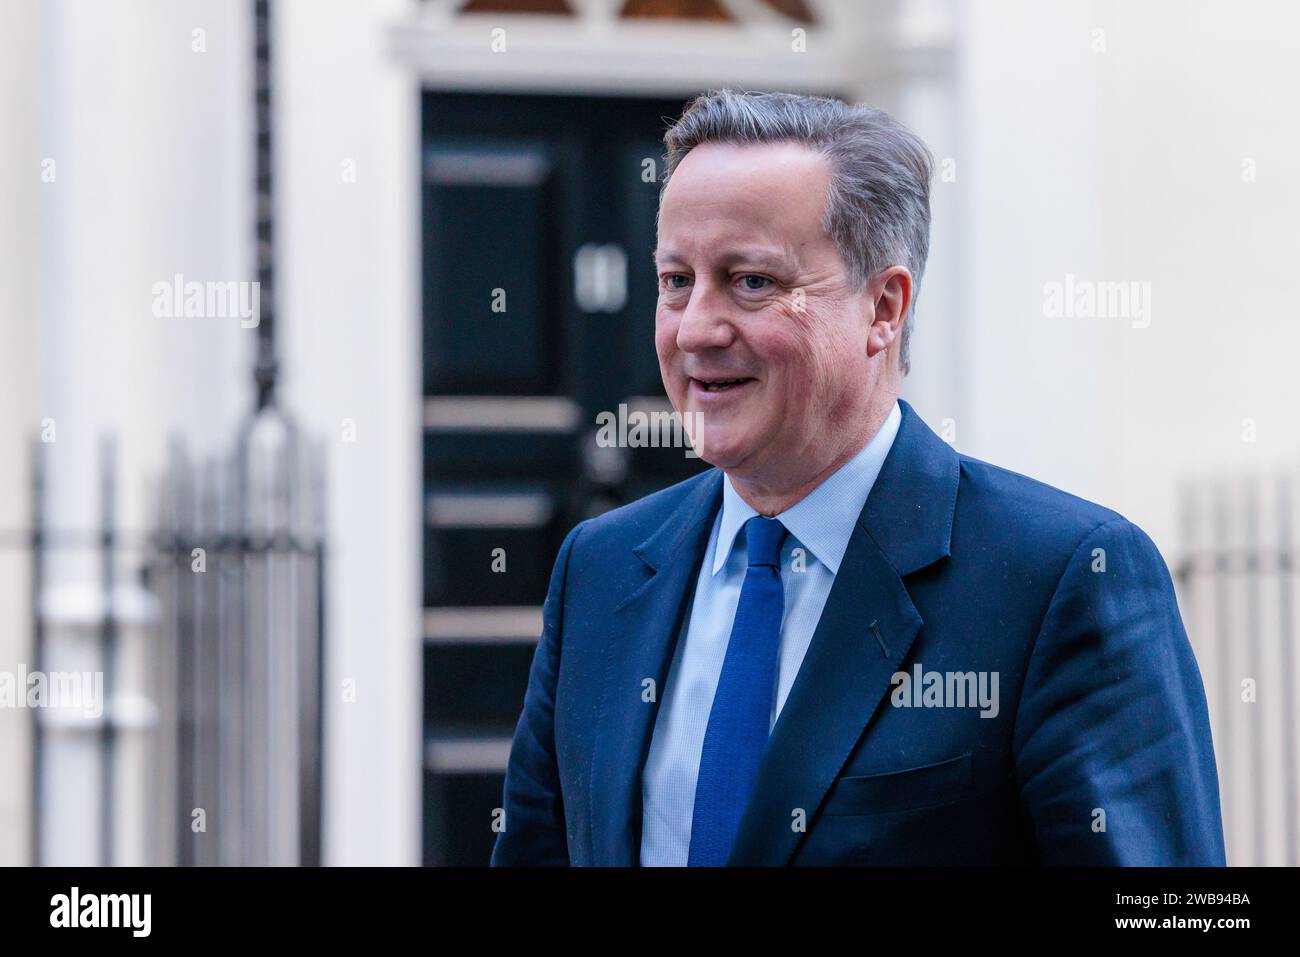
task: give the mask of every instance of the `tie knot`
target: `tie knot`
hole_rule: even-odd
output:
[[[756,515],[748,520],[745,525],[747,544],[748,566],[763,565],[779,568],[781,547],[788,531],[778,519]]]

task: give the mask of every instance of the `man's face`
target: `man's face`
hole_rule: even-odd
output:
[[[704,144],[689,152],[672,175],[661,204],[656,261],[659,284],[655,340],[662,378],[674,408],[695,422],[692,436],[703,459],[733,474],[771,482],[810,458],[823,461],[847,433],[859,428],[873,378],[867,364],[867,341],[874,309],[866,290],[850,293],[845,264],[822,225],[831,168],[827,159],[796,143],[754,145]]]

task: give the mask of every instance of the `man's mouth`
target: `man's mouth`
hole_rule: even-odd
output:
[[[751,377],[741,377],[729,379],[705,379],[691,378],[691,382],[703,391],[711,393],[725,392],[736,388],[749,382],[756,381]]]

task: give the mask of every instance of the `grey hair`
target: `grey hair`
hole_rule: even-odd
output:
[[[665,134],[666,157],[660,199],[673,172],[691,149],[709,142],[744,144],[789,141],[800,143],[829,158],[832,173],[823,224],[847,266],[851,286],[856,290],[880,270],[892,265],[905,265],[913,277],[913,295],[901,332],[900,365],[904,376],[910,371],[909,351],[915,304],[929,249],[929,191],[934,159],[921,138],[880,109],[865,105],[851,105],[834,98],[775,92],[735,92],[722,88],[695,97]]]

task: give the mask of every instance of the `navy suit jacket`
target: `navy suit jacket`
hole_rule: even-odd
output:
[[[1148,536],[1120,515],[1039,482],[956,453],[903,401],[899,433],[862,511],[805,658],[772,733],[728,863],[732,865],[1222,865],[1225,861],[1216,769],[1202,681],[1180,617],[1168,569]],[[639,858],[643,768],[674,649],[721,498],[722,472],[714,469],[576,526],[560,548],[544,607],[544,623],[513,742],[504,787],[504,820],[491,857],[493,865],[636,865]],[[899,707],[893,675],[925,671],[998,673],[999,707],[995,717],[981,717],[980,707]]]

